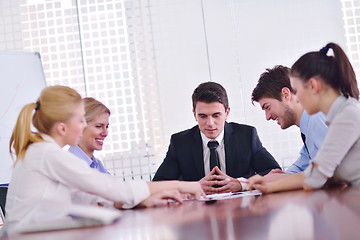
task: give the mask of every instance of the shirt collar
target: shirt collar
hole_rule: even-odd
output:
[[[309,121],[309,117],[310,117],[308,113],[307,114],[306,110],[304,110],[301,116],[300,123],[300,129],[301,133],[305,134],[306,136],[307,132],[307,126]]]
[[[55,140],[56,139],[54,139],[50,136],[46,134],[42,133],[40,133],[41,136],[44,140],[46,142],[56,143],[57,144]]]
[[[72,149],[71,152],[76,153],[77,156],[81,156],[82,160],[83,159],[90,164],[93,162],[95,162],[97,165],[97,160],[93,155],[90,159],[88,156],[78,145],[74,146],[71,146]],[[58,144],[57,143],[52,137],[46,134],[42,133],[40,133],[40,134],[44,140],[44,141]]]
[[[71,146],[71,152],[75,154],[77,156],[84,160],[89,164],[91,164],[93,162],[97,163],[97,162],[94,156],[91,157],[91,158],[77,145],[75,146]]]
[[[209,141],[214,140],[218,141],[220,147],[223,148],[223,143],[224,133],[224,129],[223,129],[216,139],[210,139],[207,137],[206,137],[204,133],[200,131],[201,136],[203,145],[203,148],[207,148],[207,145]]]

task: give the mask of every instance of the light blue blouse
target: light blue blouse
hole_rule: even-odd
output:
[[[94,168],[103,173],[111,174],[105,169],[105,168],[100,160],[96,158],[93,155],[90,159],[87,155],[79,146],[72,146],[67,150],[72,153],[76,156],[85,161],[89,166],[89,167]]]

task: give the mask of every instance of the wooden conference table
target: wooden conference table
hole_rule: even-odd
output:
[[[98,227],[18,235],[10,237],[3,236],[3,239],[13,239],[26,240],[30,239],[43,240],[98,240],[105,239],[109,240],[124,239],[164,239],[168,240],[185,239],[256,239],[324,239],[328,240],[335,239],[360,239],[360,188],[353,188],[321,190],[307,192],[303,191],[294,191],[256,196],[252,196],[220,200],[211,204],[207,204],[198,201],[186,202],[182,205],[171,204],[167,207],[129,210],[125,211],[122,218],[112,225]]]

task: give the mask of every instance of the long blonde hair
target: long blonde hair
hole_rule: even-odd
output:
[[[93,120],[98,116],[101,114],[106,113],[111,114],[110,110],[104,104],[97,100],[91,97],[87,97],[83,99],[83,100],[85,111],[85,119],[87,123],[88,123]]]
[[[44,141],[39,133],[43,133],[49,135],[53,127],[56,122],[65,122],[70,119],[75,109],[82,101],[80,94],[70,87],[62,86],[51,86],[42,90],[41,94],[36,103],[31,103],[24,106],[19,115],[10,139],[9,150],[12,155],[14,148],[17,159],[23,159],[28,146],[33,143]],[[38,132],[32,132],[31,123],[36,128]]]

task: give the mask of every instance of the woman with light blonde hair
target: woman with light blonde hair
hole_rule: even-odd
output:
[[[109,173],[105,168],[102,162],[94,156],[94,151],[97,150],[97,151],[102,150],[104,141],[108,135],[109,119],[111,112],[104,104],[97,100],[90,97],[88,97],[83,99],[85,111],[85,118],[87,125],[84,130],[83,135],[78,145],[70,147],[68,151],[72,153],[83,160],[92,168],[94,168],[103,173]]]
[[[139,205],[148,207],[157,205],[167,204],[168,197],[181,203],[181,193],[189,193],[198,198],[205,195],[199,183],[195,182],[168,181],[160,182],[147,182],[141,181],[121,182],[110,176],[88,167],[85,162],[72,154],[62,149],[65,145],[77,145],[82,137],[83,131],[86,126],[84,106],[81,96],[71,88],[63,86],[52,86],[44,89],[36,102],[25,105],[19,115],[10,140],[10,153],[15,152],[16,158],[8,191],[6,205],[6,221],[14,226],[22,224],[39,223],[62,218],[68,218],[68,209],[72,205],[71,196],[71,191],[75,189],[101,197],[113,202],[116,207],[131,208]],[[33,132],[32,125],[37,129]]]

